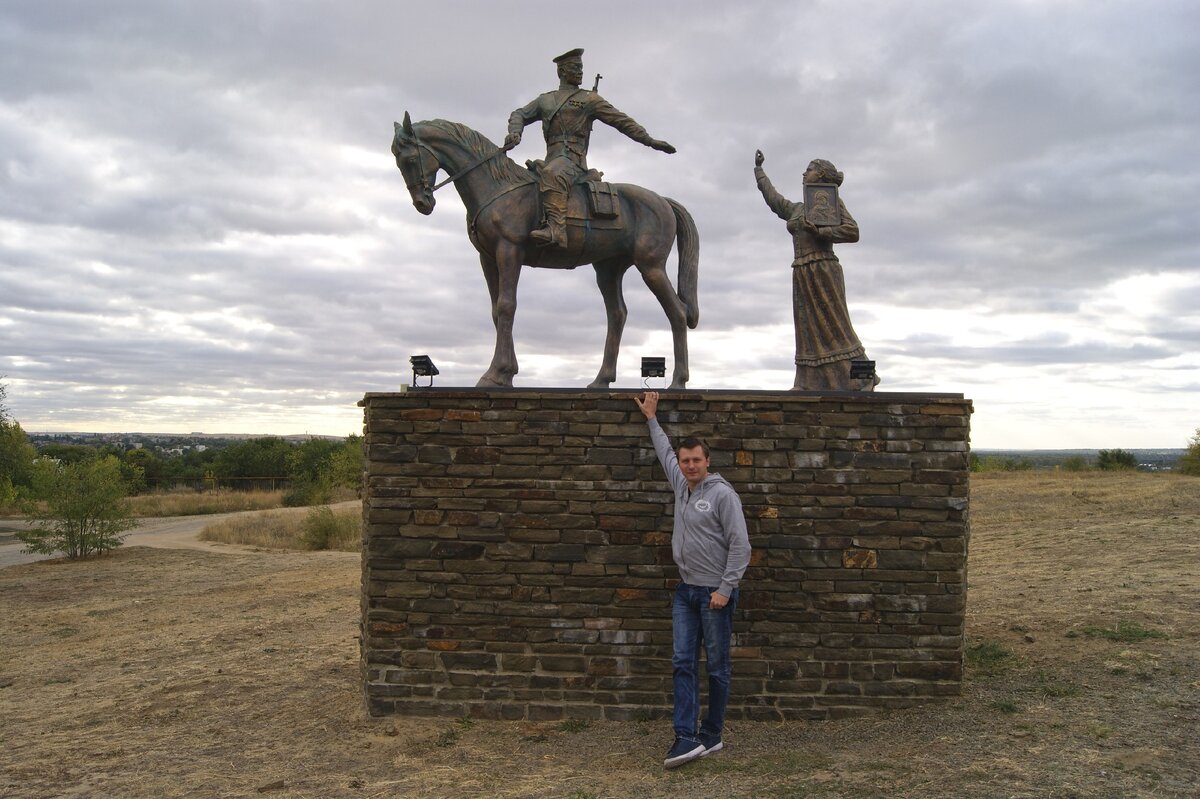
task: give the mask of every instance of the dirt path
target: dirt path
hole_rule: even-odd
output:
[[[150,518],[141,519],[137,528],[130,531],[124,539],[124,546],[141,546],[166,549],[186,549],[228,553],[253,551],[252,548],[199,540],[197,536],[207,526],[226,519],[266,513],[306,513],[307,507],[281,510],[261,511],[243,511],[219,514]],[[16,531],[32,529],[33,524],[23,519],[3,518],[0,522],[0,568],[55,558],[59,556],[27,553],[21,551],[23,544],[15,538]],[[333,504],[334,511],[359,505],[357,500]]]
[[[568,724],[408,718],[370,719],[362,711],[357,643],[360,566],[356,553],[226,552],[134,546],[85,562],[45,561],[0,570],[0,796],[21,799],[60,797],[356,797],[532,797],[586,799],[681,797],[1027,798],[1182,799],[1200,791],[1200,481],[1162,475],[983,476],[973,481],[968,630],[972,648],[962,695],[934,705],[867,718],[814,723],[731,723],[725,752],[670,773],[660,767],[670,732],[666,721]]]

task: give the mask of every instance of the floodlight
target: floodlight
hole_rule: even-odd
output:
[[[852,360],[850,363],[850,379],[873,380],[875,377],[875,360]]]
[[[415,355],[410,357],[413,373],[413,387],[417,387],[417,377],[430,377],[429,387],[433,386],[433,377],[441,373],[434,364],[429,356],[424,355]]]
[[[643,378],[654,377],[665,377],[665,358],[661,357],[643,357],[641,360],[641,375]]]

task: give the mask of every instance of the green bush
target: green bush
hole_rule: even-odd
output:
[[[236,479],[240,488],[273,486],[273,479],[291,475],[290,460],[294,447],[283,439],[275,437],[261,437],[240,442],[222,449],[213,461],[213,471],[218,479]]]
[[[29,487],[32,476],[33,463],[36,453],[19,423],[10,417],[6,403],[6,386],[0,382],[0,507],[7,507],[16,503],[21,487]]]
[[[321,505],[332,502],[334,493],[331,481],[325,476],[315,478],[305,477],[294,479],[289,488],[285,493],[282,500],[284,507],[295,507]]]
[[[969,463],[971,472],[1010,472],[1031,470],[1034,466],[1028,459],[996,456],[978,457],[972,453]]]
[[[362,437],[353,435],[345,440],[334,454],[330,464],[330,475],[334,486],[353,489],[358,497],[362,497],[363,474],[365,470],[363,441]]]
[[[314,550],[347,549],[361,539],[361,519],[358,513],[335,514],[331,508],[323,505],[311,509],[307,515],[302,526],[301,540],[307,548]]]
[[[363,465],[363,450],[361,437],[351,436],[341,442],[318,439],[312,439],[294,449],[290,458],[289,474],[292,478],[291,486],[284,497],[284,505],[290,507],[319,505],[333,502],[338,495],[346,493],[344,489],[353,490],[357,496],[361,497]]]
[[[1064,471],[1075,472],[1087,471],[1090,467],[1088,460],[1082,456],[1074,455],[1076,456],[1070,456],[1063,461],[1062,468]]]
[[[364,462],[363,442],[361,437],[351,435],[341,442],[313,439],[299,446],[294,454],[291,474],[298,479],[320,480],[326,482],[331,489],[348,488],[360,495]]]
[[[1096,467],[1103,470],[1130,470],[1138,468],[1138,461],[1134,454],[1121,449],[1099,450]]]
[[[1176,470],[1184,474],[1191,475],[1200,476],[1200,428],[1198,428],[1195,434],[1189,442],[1186,453],[1179,460],[1176,465]]]

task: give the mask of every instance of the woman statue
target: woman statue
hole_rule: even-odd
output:
[[[840,225],[818,226],[807,219],[804,204],[790,201],[777,192],[763,170],[764,155],[760,149],[755,154],[755,174],[758,187],[771,210],[786,222],[794,243],[793,278],[793,311],[796,341],[794,390],[872,390],[879,381],[877,377],[866,379],[850,379],[851,360],[865,360],[865,351],[851,324],[847,307],[843,270],[832,246],[834,242],[856,242],[860,239],[858,226],[839,198]],[[811,162],[803,176],[805,184],[832,184],[840,186],[844,176],[828,161],[819,159]]]

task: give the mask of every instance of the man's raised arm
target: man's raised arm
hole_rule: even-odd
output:
[[[678,458],[667,436],[657,421],[656,412],[659,396],[657,392],[646,391],[642,400],[634,396],[634,401],[646,418],[652,442],[655,448],[656,454],[673,489],[678,492],[687,486],[687,481],[678,465]]]

